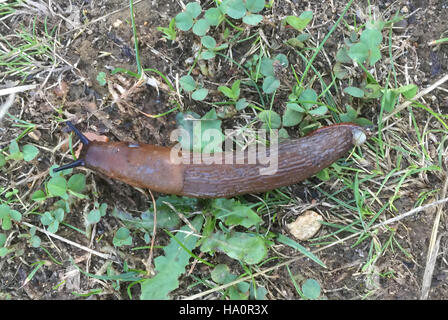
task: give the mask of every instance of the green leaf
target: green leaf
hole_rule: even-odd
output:
[[[0,207],[0,219],[1,219],[5,217],[9,216],[11,210],[9,206],[5,204],[1,204]]]
[[[360,41],[367,45],[368,48],[371,49],[377,47],[381,44],[382,40],[382,33],[379,31],[375,29],[367,29],[362,32],[362,33],[360,37]]]
[[[82,193],[85,189],[86,183],[85,177],[83,174],[79,173],[72,176],[70,178],[68,182],[68,188],[73,191],[78,193]]]
[[[188,12],[191,16],[194,19],[198,17],[202,11],[202,9],[199,3],[197,2],[191,2],[186,5],[186,12]]]
[[[0,152],[0,168],[6,165],[6,159]]]
[[[52,213],[52,214],[54,217],[56,221],[61,222],[63,221],[65,213],[63,209],[61,208],[59,208],[55,210]]]
[[[316,108],[309,111],[309,114],[313,116],[321,116],[325,115],[328,111],[328,108],[325,106],[320,106]]]
[[[179,81],[181,86],[185,91],[190,92],[196,89],[196,83],[194,80],[192,76],[188,75],[181,77]]]
[[[239,19],[246,15],[246,9],[243,0],[223,0],[221,7],[225,13],[229,16],[234,19]]]
[[[255,264],[260,262],[267,254],[267,249],[264,240],[260,236],[252,234],[239,232],[232,232],[225,234],[219,231],[210,235],[203,243],[201,247],[201,251],[206,252],[220,250],[226,253],[230,257],[244,262],[248,264]]]
[[[275,76],[273,65],[273,61],[275,60],[269,58],[263,57],[260,64],[260,73],[265,76]]]
[[[132,237],[130,236],[130,232],[127,228],[123,227],[120,227],[117,231],[113,239],[113,242],[114,246],[118,247],[126,245],[132,245]]]
[[[364,43],[360,42],[361,43],[357,43],[350,47],[349,52],[348,54],[351,59],[359,63],[364,63],[368,57],[369,55],[369,49]]]
[[[249,25],[253,25],[254,26],[261,22],[263,18],[261,15],[255,14],[250,14],[248,13],[247,15],[243,17],[243,22]]]
[[[6,231],[11,229],[12,227],[11,217],[9,215],[2,218],[2,229]]]
[[[344,44],[337,52],[336,57],[336,61],[340,62],[341,63],[347,63],[345,64],[351,63],[352,60],[348,54],[347,48]]]
[[[192,99],[198,101],[203,101],[201,100],[205,99],[208,94],[208,90],[204,88],[202,88],[193,92],[192,97]]]
[[[265,0],[246,0],[246,9],[251,12],[254,13],[255,13],[259,12],[263,10],[265,5]]]
[[[190,13],[186,12],[182,12],[178,14],[175,17],[176,26],[181,30],[184,31],[188,31],[193,25],[193,18]]]
[[[311,11],[304,11],[299,17],[293,16],[288,16],[286,19],[286,23],[288,24],[295,29],[299,31],[303,31],[312,19],[313,17],[313,12]]]
[[[334,75],[335,73],[336,78],[340,79],[344,79],[347,78],[348,74],[349,74],[347,70],[344,68],[340,62],[336,62],[333,68]]]
[[[360,98],[364,97],[364,91],[362,89],[355,87],[348,87],[343,89],[344,92],[352,96]]]
[[[320,180],[324,181],[326,181],[330,180],[330,177],[328,168],[326,168],[322,170],[316,174],[316,178],[317,176]]]
[[[16,141],[14,140],[12,140],[9,145],[9,151],[10,155],[5,159],[7,160],[11,159],[19,161],[23,159],[23,155],[20,151],[19,147]]]
[[[249,104],[249,102],[245,99],[247,98],[242,98],[238,100],[236,104],[236,110],[240,111],[246,108]]]
[[[159,26],[158,28],[157,26],[157,30],[162,32],[164,33],[163,37],[169,40],[175,40],[176,38],[175,22],[175,18],[172,18],[170,21],[169,26],[168,28]]]
[[[216,47],[216,41],[213,37],[209,36],[205,36],[201,38],[201,42],[203,46],[209,49],[212,49]]]
[[[210,8],[205,12],[204,17],[211,26],[218,26],[220,22],[223,17],[223,15],[220,9],[218,8]]]
[[[26,161],[30,161],[32,160],[38,155],[39,151],[35,146],[28,144],[24,146],[22,150],[24,159]]]
[[[106,73],[104,72],[99,72],[96,78],[97,81],[100,86],[105,86],[107,82],[106,79]]]
[[[8,248],[4,247],[0,248],[0,257],[4,257],[5,256],[10,252]]]
[[[215,213],[216,218],[225,221],[226,225],[230,226],[233,225],[241,225],[245,227],[245,228],[249,228],[254,225],[261,223],[262,219],[250,208],[233,199],[215,199],[212,204],[214,215]]]
[[[59,221],[55,220],[53,220],[48,226],[47,231],[51,232],[52,233],[56,233],[58,230],[59,225]]]
[[[218,90],[221,92],[227,97],[233,100],[235,99],[234,93],[231,88],[229,88],[225,86],[220,86],[219,85]],[[238,98],[237,96],[236,98]]]
[[[302,121],[304,114],[300,112],[295,111],[294,109],[288,108],[285,111],[285,112],[282,119],[283,123],[283,126],[286,127],[294,126],[298,124]]]
[[[15,210],[11,210],[9,214],[12,220],[17,221],[15,222],[20,222],[22,218],[22,217],[21,213]]]
[[[288,66],[289,62],[287,57],[285,56],[287,55],[282,54],[278,54],[274,59],[274,61],[278,61],[280,62],[282,67],[285,68]]]
[[[269,76],[265,78],[263,82],[262,88],[265,93],[270,94],[274,92],[280,85],[280,81],[273,76]]]
[[[197,35],[202,37],[203,36],[207,33],[210,27],[209,23],[204,19],[200,19],[194,24],[193,29],[193,33]]]
[[[356,119],[357,115],[357,114],[356,110],[349,105],[346,105],[346,113],[341,114],[340,116],[340,120],[343,122],[351,122]]]
[[[295,38],[299,41],[302,42],[304,42],[310,39],[311,37],[311,35],[307,33],[303,33],[299,35]]]
[[[41,240],[40,237],[34,235],[30,238],[30,242],[31,246],[35,248],[39,248],[41,244]]]
[[[236,80],[232,85],[231,89],[233,93],[234,100],[237,100],[239,98],[240,92],[240,80]]]
[[[196,123],[201,125],[193,126],[193,151],[210,153],[219,152],[223,151],[221,145],[224,140],[224,135],[222,134],[221,125],[222,121],[217,119],[216,110],[212,108],[209,112],[202,117],[200,122]]]
[[[217,264],[211,273],[211,279],[215,282],[219,284],[225,284],[234,281],[237,277],[238,276],[231,274],[230,269],[227,265],[223,264]]]
[[[200,58],[204,60],[208,60],[214,58],[216,55],[214,51],[211,51],[207,50],[202,52]]]
[[[281,234],[279,234],[277,238],[277,241],[284,244],[289,246],[297,250],[307,257],[309,258],[323,267],[326,268],[325,264],[318,258],[304,247],[295,241]]]
[[[316,103],[318,95],[317,94],[315,90],[311,89],[305,89],[301,94],[299,98],[299,103],[303,106],[308,110]]]
[[[100,210],[96,209],[92,210],[91,210],[87,216],[87,220],[90,224],[94,224],[99,222],[101,217],[101,213]]]
[[[40,219],[42,224],[44,225],[48,225],[54,221],[54,218],[52,214],[51,213],[47,211],[48,212],[46,212],[42,215]]]
[[[271,129],[276,129],[280,128],[281,124],[281,119],[279,115],[275,112],[271,110],[263,110],[258,114],[258,118],[263,122],[267,124]]]
[[[321,288],[319,284],[316,280],[312,279],[308,279],[303,283],[302,287],[302,291],[306,298],[307,297],[309,299],[318,299],[321,293]]]
[[[299,113],[304,113],[305,111],[305,109],[304,109],[296,103],[287,103],[286,108]]]
[[[190,253],[195,247],[199,238],[191,233],[192,231],[189,226],[185,226],[180,229],[184,232],[179,232],[175,234],[176,239],[172,238],[169,244],[163,248],[164,253],[165,254],[154,259],[155,269],[158,273],[153,278],[147,279],[141,282],[141,294],[140,298],[143,300],[148,300],[169,299],[169,293],[179,287],[179,283],[178,278],[185,273],[185,269],[192,257]],[[200,215],[195,217],[191,223],[198,232],[200,232],[203,222],[203,217]],[[182,242],[182,246],[178,244]],[[189,250],[190,252],[186,251],[185,249]]]
[[[67,190],[67,183],[65,179],[63,177],[59,176],[54,176],[56,177],[51,178],[47,185],[49,194],[52,196],[61,196],[65,194]]]
[[[410,99],[414,98],[416,96],[418,88],[415,84],[411,84],[403,86],[402,86],[397,89],[395,89],[396,92],[402,94],[405,98]]]
[[[0,247],[3,247],[6,242],[7,238],[5,234],[1,233],[0,234]]]
[[[383,107],[385,112],[389,113],[392,112],[396,104],[398,94],[395,90],[389,89],[385,89],[385,90],[382,101]]]

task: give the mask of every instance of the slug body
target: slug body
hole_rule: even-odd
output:
[[[200,161],[192,161],[198,154],[182,152],[183,159],[191,160],[179,163],[172,160],[172,148],[143,144],[133,144],[125,142],[102,142],[88,141],[84,146],[79,160],[73,164],[60,167],[56,171],[75,166],[83,165],[93,170],[136,187],[147,188],[162,193],[201,198],[231,197],[242,194],[263,192],[294,184],[304,180],[317,173],[345,155],[355,145],[361,144],[366,138],[363,128],[355,124],[349,123],[342,123],[321,128],[302,138],[284,141],[278,144],[277,148],[266,148],[265,153],[257,153],[251,155],[249,151],[238,153],[224,152],[202,157]],[[261,170],[269,171],[266,156],[277,161],[275,170],[260,175]],[[70,123],[70,127],[79,135],[83,135],[78,131]]]

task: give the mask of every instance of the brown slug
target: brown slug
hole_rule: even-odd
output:
[[[66,123],[72,129],[84,144],[79,159],[74,162],[57,168],[54,172],[79,166],[84,166],[107,176],[137,187],[146,188],[162,193],[201,198],[231,197],[243,194],[264,192],[300,182],[317,173],[345,155],[353,146],[362,144],[366,138],[365,130],[360,126],[352,123],[341,123],[320,128],[301,138],[284,141],[272,148],[266,148],[265,153],[248,151],[242,152],[223,152],[209,155],[178,151],[171,148],[140,143],[136,144],[124,142],[102,142],[90,141],[70,122]],[[270,168],[266,163],[266,158],[276,162],[276,167]],[[201,161],[192,161],[196,156]]]

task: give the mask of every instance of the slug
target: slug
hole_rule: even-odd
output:
[[[320,128],[301,138],[288,140],[280,143],[274,148],[266,148],[265,153],[259,152],[223,152],[210,155],[177,151],[172,148],[140,143],[89,141],[72,123],[67,122],[68,127],[80,138],[83,146],[79,159],[72,163],[56,168],[54,172],[79,166],[83,166],[136,187],[147,188],[161,193],[200,198],[228,198],[247,193],[260,193],[297,183],[306,179],[317,173],[345,155],[354,146],[362,144],[366,138],[366,133],[362,127],[352,123],[341,123]],[[265,159],[276,160],[276,167],[270,168]],[[175,161],[173,154],[185,161]],[[203,157],[198,161],[194,161],[194,157]]]

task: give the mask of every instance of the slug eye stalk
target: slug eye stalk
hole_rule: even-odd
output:
[[[70,130],[71,131],[73,131],[83,144],[85,146],[87,146],[90,142],[87,137],[82,134],[70,121],[67,121],[66,123]],[[75,161],[66,165],[64,165],[54,169],[53,170],[54,173],[67,169],[74,168],[80,166],[84,166],[85,164],[84,160],[83,159],[79,159]]]

